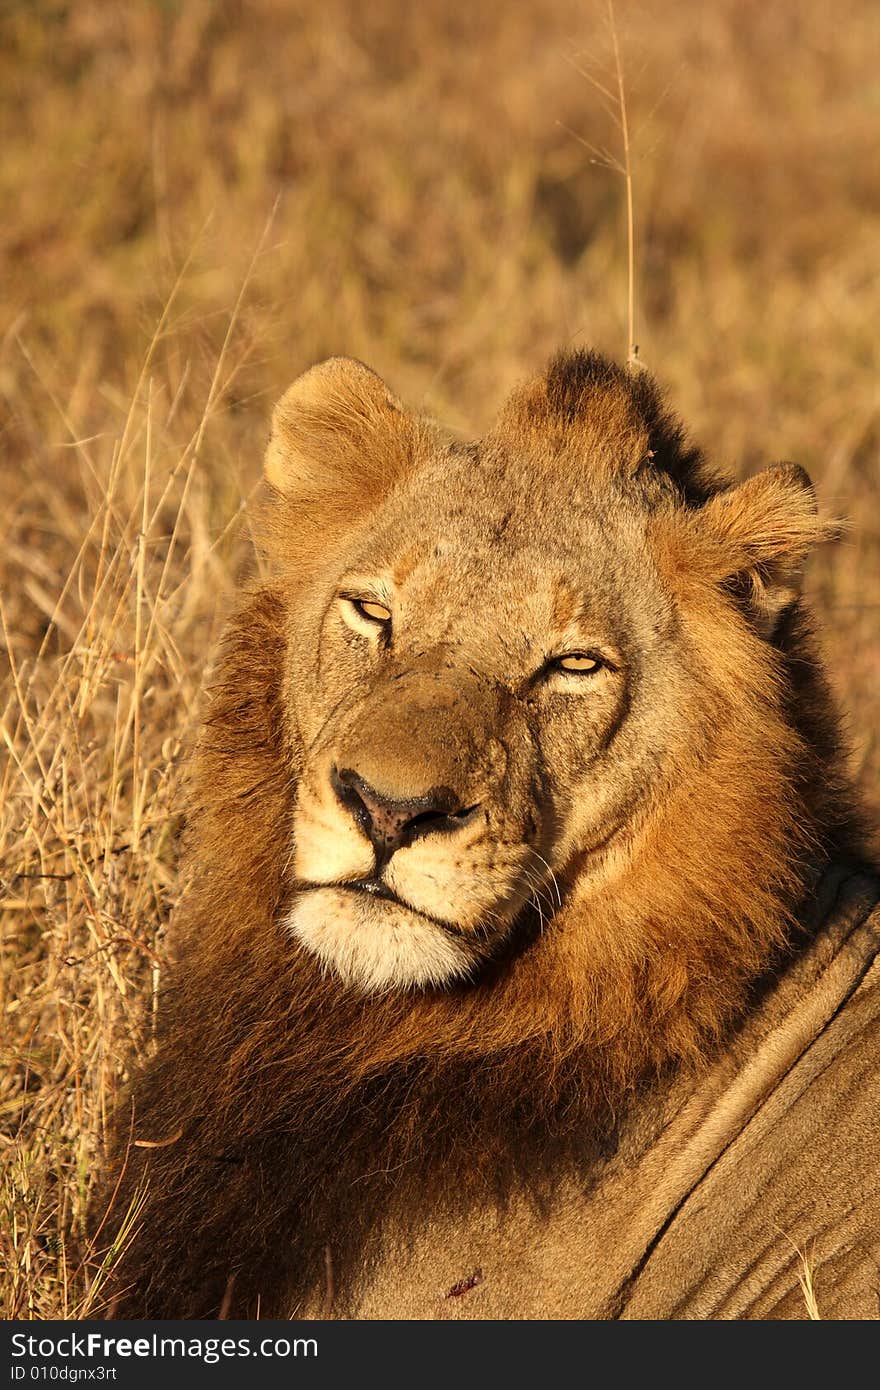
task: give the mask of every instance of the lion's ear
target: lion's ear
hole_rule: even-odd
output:
[[[272,490],[310,510],[339,512],[351,518],[381,499],[411,461],[420,431],[417,418],[409,414],[377,375],[356,359],[335,357],[312,367],[293,382],[274,410],[271,436],[264,461],[264,475]]]
[[[817,542],[839,535],[839,525],[819,517],[812,482],[803,468],[791,463],[780,463],[735,486],[712,497],[695,515],[703,561],[714,579],[724,582],[742,600],[759,634],[771,639],[782,617],[800,595],[805,562],[810,551]]]

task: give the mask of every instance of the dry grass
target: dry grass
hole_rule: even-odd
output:
[[[798,1279],[802,1292],[808,1320],[822,1320],[822,1315],[819,1309],[814,1283],[815,1264],[812,1256],[798,1251],[801,1262],[801,1266],[798,1272]]]
[[[302,367],[335,350],[366,357],[404,395],[460,428],[479,431],[513,382],[562,343],[591,343],[627,354],[626,186],[587,152],[619,138],[591,76],[613,94],[616,75],[604,4],[534,0],[529,5],[283,0],[135,0],[124,6],[46,1],[5,6],[0,19],[0,100],[7,137],[0,147],[2,306],[0,357],[3,674],[0,833],[0,1005],[2,1009],[0,1303],[6,1316],[73,1316],[100,1305],[100,1282],[80,1266],[76,1244],[105,1126],[130,1054],[147,1048],[162,969],[161,931],[179,895],[175,852],[182,765],[225,592],[247,546],[247,528],[234,525],[257,478],[269,404]],[[855,769],[875,805],[880,767],[880,568],[876,292],[880,168],[876,158],[878,9],[870,0],[765,4],[758,0],[684,0],[674,7],[618,2],[617,19],[626,74],[638,254],[635,338],[701,439],[737,470],[792,456],[812,471],[826,503],[854,520],[850,541],[816,561],[811,585],[828,629],[832,671],[852,719]]]

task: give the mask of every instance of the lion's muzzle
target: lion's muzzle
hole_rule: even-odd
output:
[[[517,913],[539,885],[541,856],[530,841],[534,823],[511,816],[509,786],[512,767],[498,688],[444,662],[391,673],[362,701],[336,710],[313,748],[300,785],[294,825],[293,869],[300,887],[288,921],[297,939],[330,967],[360,988],[375,989],[444,983],[472,972],[507,934]]]

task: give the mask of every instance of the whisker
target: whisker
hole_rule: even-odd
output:
[[[548,862],[538,851],[531,847],[531,852],[547,869],[549,876],[557,895],[557,904],[561,909],[562,905],[562,894],[555,874],[551,866]]]

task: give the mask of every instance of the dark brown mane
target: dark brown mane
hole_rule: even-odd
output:
[[[652,470],[671,480],[684,502],[698,506],[725,484],[707,463],[700,449],[689,439],[684,426],[667,405],[661,387],[649,373],[639,368],[623,367],[594,351],[580,350],[556,354],[544,375],[514,394],[502,418],[501,428],[514,434],[526,431],[544,439],[555,438],[567,447],[583,439],[589,445],[631,437],[636,456],[649,460]]]
[[[567,424],[594,412],[597,396],[615,397],[626,402],[646,432],[653,468],[664,473],[673,480],[686,500],[699,505],[720,485],[710,472],[701,451],[688,437],[683,425],[667,406],[657,380],[640,368],[628,369],[591,350],[557,354],[550,364],[547,374],[547,401],[550,412]]]

